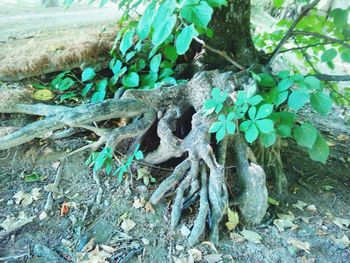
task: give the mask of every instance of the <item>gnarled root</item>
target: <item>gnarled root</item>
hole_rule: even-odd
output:
[[[195,221],[190,235],[188,241],[189,245],[194,245],[198,241],[205,228],[205,223],[209,214],[210,240],[214,243],[218,243],[218,225],[226,209],[228,201],[227,192],[224,177],[224,169],[222,165],[218,164],[210,144],[210,136],[208,132],[210,121],[204,118],[201,112],[197,112],[193,117],[191,132],[182,140],[176,138],[172,133],[166,132],[166,137],[163,129],[158,131],[161,141],[158,151],[162,150],[162,140],[167,142],[169,148],[179,149],[176,154],[181,150],[179,154],[188,153],[188,158],[181,162],[175,169],[171,176],[164,180],[153,194],[150,200],[151,204],[157,204],[167,191],[177,186],[171,216],[171,226],[174,230],[179,221],[183,209],[189,206],[185,203],[189,200],[193,201],[196,194],[196,190],[199,190],[198,183],[198,177],[200,173],[200,205],[199,212]],[[209,179],[206,169],[209,168],[210,172]],[[165,114],[165,118],[170,115]]]
[[[235,154],[235,159],[237,167],[237,173],[240,183],[240,187],[241,191],[238,202],[243,221],[245,224],[252,225],[260,223],[264,216],[266,212],[267,208],[267,201],[268,197],[266,185],[266,176],[264,171],[261,166],[260,166],[252,162],[249,164],[247,152],[248,147],[247,144],[240,134],[237,134],[234,142]]]

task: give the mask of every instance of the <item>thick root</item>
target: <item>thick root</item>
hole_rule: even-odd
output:
[[[235,150],[237,169],[237,173],[240,183],[241,188],[241,192],[238,201],[239,207],[242,217],[244,223],[248,225],[252,225],[260,223],[264,216],[266,212],[268,204],[268,197],[266,185],[266,176],[264,171],[261,166],[254,163],[253,162],[249,163],[247,153],[248,148],[247,144],[240,134],[237,134],[235,140],[234,146]]]

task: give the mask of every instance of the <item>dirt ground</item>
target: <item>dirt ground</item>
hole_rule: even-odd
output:
[[[0,233],[0,262],[106,262],[149,262],[319,262],[349,262],[350,211],[348,203],[350,195],[348,176],[343,181],[334,179],[330,176],[321,176],[315,170],[305,174],[297,170],[288,172],[290,191],[282,197],[276,197],[270,183],[269,195],[279,202],[278,206],[271,204],[262,225],[245,229],[254,232],[246,232],[243,225],[238,225],[234,231],[228,231],[225,226],[226,217],[222,224],[220,243],[215,247],[207,241],[208,236],[203,237],[203,243],[191,249],[186,244],[186,232],[190,229],[196,214],[196,206],[188,209],[177,230],[173,233],[169,230],[171,197],[158,206],[153,208],[147,205],[147,201],[157,183],[146,186],[141,180],[134,180],[132,185],[128,179],[119,185],[115,177],[99,174],[102,190],[101,203],[97,206],[95,197],[99,189],[90,169],[83,165],[89,154],[79,154],[62,160],[67,153],[92,139],[90,134],[82,134],[71,139],[52,141],[40,140],[0,153],[0,222],[2,229]],[[0,124],[3,127],[22,125],[33,120],[27,117],[2,116]],[[171,172],[172,167],[157,167],[153,168],[145,166],[158,181]],[[234,169],[227,169],[227,182],[235,180]],[[53,195],[52,207],[44,212],[47,205],[48,195]],[[230,185],[231,200],[238,194]],[[69,211],[62,210],[62,205],[66,202]],[[58,184],[54,185],[57,176],[61,177]],[[233,204],[230,209],[236,210]]]
[[[241,224],[229,232],[225,225],[227,218],[222,221],[220,243],[216,246],[207,241],[207,233],[196,247],[190,249],[186,244],[186,236],[196,215],[196,206],[184,211],[184,217],[175,232],[169,230],[170,220],[171,196],[154,208],[146,203],[153,190],[162,179],[170,173],[175,164],[164,167],[150,167],[139,164],[133,168],[133,175],[139,167],[147,168],[157,181],[146,186],[142,180],[125,180],[119,185],[115,177],[99,174],[101,190],[89,167],[84,164],[89,153],[74,155],[66,159],[62,159],[68,153],[94,139],[90,133],[76,135],[72,138],[54,141],[38,140],[7,151],[0,151],[0,262],[174,262],[178,263],[197,262],[293,262],[307,263],[318,262],[350,262],[350,205],[350,177],[336,178],[321,172],[324,166],[320,165],[318,170],[289,168],[287,174],[289,181],[289,192],[279,197],[274,194],[273,185],[269,180],[269,195],[272,199],[263,224],[246,228]],[[60,63],[67,67],[80,64],[84,59],[84,55],[78,54],[76,60],[63,63],[59,59],[61,53],[75,51],[63,49],[68,45],[78,47],[94,39],[87,50],[95,50],[96,41],[100,45],[101,32],[109,32],[110,23],[117,14],[110,8],[98,9],[81,8],[68,10],[69,15],[60,9],[43,10],[29,1],[0,1],[0,77],[12,72],[18,77],[28,73],[28,68],[33,68],[36,74],[44,73]],[[32,117],[13,115],[0,115],[0,128],[22,126],[34,120]],[[233,169],[227,169],[227,178],[231,201],[239,194],[231,183],[237,181]],[[53,65],[43,66],[43,57],[54,57]],[[102,196],[99,205],[96,198],[99,191]],[[16,10],[9,3],[21,4]],[[40,58],[36,66],[32,57]],[[230,210],[237,210],[233,201]],[[38,50],[38,42],[42,42],[42,49]],[[350,172],[344,169],[344,175]],[[72,41],[77,41],[75,46]],[[102,48],[108,50],[108,46]]]

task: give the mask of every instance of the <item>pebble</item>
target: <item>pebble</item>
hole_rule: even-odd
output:
[[[189,228],[184,225],[182,226],[180,232],[181,230],[181,235],[185,237],[188,237],[190,234],[190,232]]]
[[[184,247],[180,245],[176,245],[175,248],[177,251],[183,251],[184,249]]]
[[[150,244],[150,241],[148,239],[144,238],[142,238],[142,241],[145,246],[146,244],[146,246]]]
[[[11,198],[7,203],[7,205],[13,205],[14,203],[14,202]]]

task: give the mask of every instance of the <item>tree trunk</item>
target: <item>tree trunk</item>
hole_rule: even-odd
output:
[[[207,43],[211,46],[221,51],[225,51],[232,56],[234,60],[243,66],[248,66],[258,62],[257,51],[252,41],[250,29],[250,0],[227,0],[227,6],[220,8],[216,8],[213,17],[211,21],[210,26],[214,33],[214,37],[207,40]],[[218,56],[207,56],[206,61],[214,68],[221,68],[224,66],[228,65],[227,61],[217,57]]]

